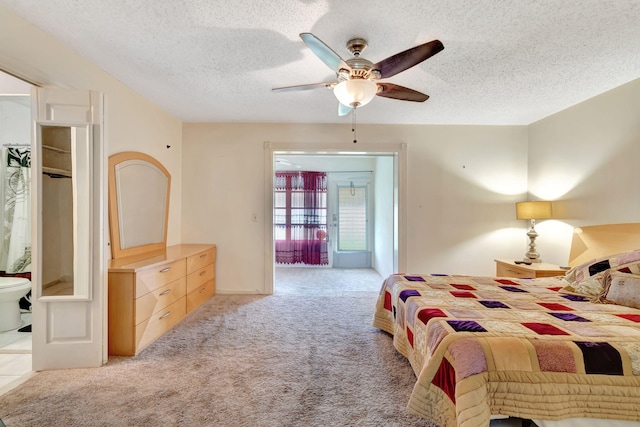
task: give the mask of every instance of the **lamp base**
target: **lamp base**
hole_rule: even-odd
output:
[[[525,254],[523,261],[531,263],[538,263],[542,262],[539,254],[536,250],[535,240],[539,236],[535,230],[535,219],[530,219],[530,228],[527,234],[530,241],[528,250]]]

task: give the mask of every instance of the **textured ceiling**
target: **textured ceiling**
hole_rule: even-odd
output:
[[[357,112],[358,123],[409,124],[527,124],[640,77],[640,0],[387,0],[381,3],[362,0],[244,0],[232,2],[217,0],[1,0],[6,7],[46,31],[158,105],[184,121],[350,123],[351,117],[337,117],[337,102],[331,91],[323,88],[304,92],[272,92],[272,87],[333,81],[336,75],[312,53],[298,36],[302,32],[312,32],[346,60],[350,57],[344,45],[352,37],[367,38],[369,45],[362,55],[374,63],[413,46],[438,38],[446,49],[426,61],[387,80],[432,96],[423,104],[377,97]]]

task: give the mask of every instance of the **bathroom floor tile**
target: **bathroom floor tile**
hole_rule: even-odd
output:
[[[32,315],[29,311],[21,314],[22,323],[18,328],[8,331],[0,332],[0,353],[6,352],[8,350],[11,352],[26,352],[31,349],[31,333],[25,332],[18,332],[18,329],[31,324],[31,319]]]
[[[21,376],[32,371],[32,358],[31,354],[0,354],[0,376]]]
[[[32,354],[32,339],[31,334],[27,334],[21,333],[19,337],[13,342],[5,346],[0,348],[0,353],[19,353]]]
[[[14,343],[24,338],[23,334],[16,331],[8,331],[10,332],[6,332],[0,333],[0,350],[5,347]]]

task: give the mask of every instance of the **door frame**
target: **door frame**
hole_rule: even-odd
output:
[[[394,157],[394,196],[396,207],[394,211],[394,256],[393,265],[394,271],[404,271],[406,267],[406,236],[407,164],[407,143],[389,143],[373,144],[359,143],[357,148],[349,147],[341,143],[332,144],[322,143],[298,143],[264,142],[264,234],[264,251],[265,285],[264,290],[266,294],[273,294],[275,279],[275,258],[273,224],[273,178],[275,171],[275,155],[292,154],[301,155],[389,155]]]

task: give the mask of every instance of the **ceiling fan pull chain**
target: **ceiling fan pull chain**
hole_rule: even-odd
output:
[[[357,132],[356,128],[357,126],[356,119],[356,115],[357,107],[354,107],[353,109],[352,120],[352,131],[354,135],[353,144],[357,143]]]

